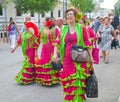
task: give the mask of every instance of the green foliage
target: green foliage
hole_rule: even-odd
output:
[[[23,12],[21,13],[27,13],[28,12],[35,13],[36,12],[44,15],[45,12],[49,12],[49,11],[53,10],[53,9],[58,1],[59,0],[13,0],[16,5],[16,9],[17,8]]]
[[[70,4],[75,7],[75,8],[80,9],[81,12],[86,13],[90,13],[94,10],[95,6],[95,3],[93,3],[93,0],[70,0]]]
[[[120,10],[120,0],[118,0],[115,5],[114,8],[114,12],[116,16],[118,13],[119,8]]]

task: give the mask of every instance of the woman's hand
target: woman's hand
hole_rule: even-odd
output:
[[[14,53],[15,49],[16,48],[12,48],[10,52],[13,53]]]
[[[53,58],[53,61],[56,63],[58,63],[58,57],[54,57],[56,58]]]
[[[94,59],[92,58],[94,57],[90,57],[90,61],[91,63],[95,63]]]
[[[34,60],[36,65],[37,63],[38,65],[39,60],[38,56],[37,58],[36,56]]]

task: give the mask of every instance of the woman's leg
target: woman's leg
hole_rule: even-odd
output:
[[[105,62],[107,65],[109,58],[109,51],[105,51]]]
[[[105,51],[100,51],[102,52],[102,56],[104,59],[105,61]]]
[[[16,39],[16,35],[10,35],[11,47],[12,48],[16,47],[15,46]]]

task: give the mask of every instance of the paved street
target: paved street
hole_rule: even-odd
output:
[[[25,86],[21,85],[18,85],[14,79],[14,78],[19,71],[21,67],[21,63],[23,59],[21,52],[21,48],[18,48],[13,55],[9,51],[9,44],[5,43],[4,44],[0,42],[0,102],[63,102],[63,97],[62,90],[61,86],[49,87],[45,87],[35,84]],[[95,69],[96,75],[98,79],[99,85],[99,98],[95,99],[87,99],[87,102],[117,102],[120,95],[120,48],[116,49],[118,50],[111,50],[110,61],[110,63],[108,64],[104,64],[102,60],[102,58],[99,65],[95,65]]]

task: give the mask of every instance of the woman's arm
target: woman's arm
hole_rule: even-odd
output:
[[[17,47],[18,49],[19,44],[17,43],[15,47],[12,49],[11,48],[11,53],[13,53],[16,49]]]
[[[116,33],[113,29],[112,31],[112,34],[115,39],[118,40]]]
[[[56,46],[54,46],[54,51],[53,56],[53,60],[56,64],[58,61],[58,47]]]

